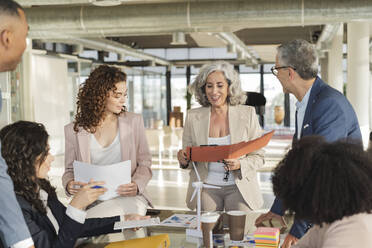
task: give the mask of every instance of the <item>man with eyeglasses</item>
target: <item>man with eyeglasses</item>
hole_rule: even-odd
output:
[[[292,141],[295,142],[304,136],[317,135],[323,136],[326,140],[330,142],[342,139],[352,142],[361,142],[361,133],[356,115],[351,105],[343,94],[324,83],[318,76],[318,59],[315,46],[304,40],[297,39],[285,44],[280,45],[277,49],[277,53],[275,66],[271,68],[272,73],[276,76],[282,85],[284,93],[291,93],[297,98],[296,109],[296,120],[295,133]],[[295,244],[311,227],[310,223],[295,218],[294,223],[284,241],[282,247],[288,248]],[[280,199],[276,198],[269,212],[261,215],[256,219],[255,226],[260,226],[265,221],[270,221],[277,218],[283,226],[286,226],[283,216],[285,211]]]

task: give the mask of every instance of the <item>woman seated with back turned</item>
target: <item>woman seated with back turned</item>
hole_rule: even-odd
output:
[[[295,213],[297,218],[307,220],[315,225],[299,241],[294,247],[299,248],[349,248],[353,247],[360,248],[371,248],[372,242],[372,165],[367,153],[363,151],[362,146],[343,142],[327,143],[320,137],[304,137],[288,153],[275,170],[272,180],[275,195],[283,201],[284,206]]]
[[[49,153],[48,134],[42,124],[24,121],[20,121],[3,128],[0,132],[0,137],[2,145],[1,150],[2,154],[8,165],[8,172],[13,181],[15,192],[36,248],[63,247],[73,247],[78,237],[92,236],[114,232],[113,228],[114,222],[120,221],[121,216],[105,218],[99,218],[85,219],[86,213],[84,209],[107,190],[104,188],[91,188],[105,183],[103,182],[91,182],[83,187],[74,196],[67,208],[58,200],[55,189],[50,183],[47,178],[47,174],[54,157]],[[125,220],[136,220],[148,218],[134,214],[123,216]]]

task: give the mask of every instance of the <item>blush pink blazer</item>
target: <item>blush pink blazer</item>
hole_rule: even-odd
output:
[[[151,162],[151,156],[145,134],[145,130],[142,115],[126,112],[118,117],[121,152],[122,161],[131,160],[131,169],[132,181],[138,185],[139,195],[143,195],[148,202],[150,206],[152,206],[148,196],[147,195],[145,189],[149,181],[152,177]],[[66,189],[68,182],[74,179],[73,164],[75,160],[87,163],[91,163],[90,150],[90,142],[91,134],[82,128],[81,127],[77,133],[73,129],[73,122],[65,126],[65,171],[62,178],[63,187]]]

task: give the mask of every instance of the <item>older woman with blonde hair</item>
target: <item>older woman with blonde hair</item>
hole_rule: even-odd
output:
[[[178,152],[178,160],[182,168],[190,168],[190,161],[187,160],[185,148],[189,146],[212,145],[228,145],[244,141],[249,141],[261,136],[262,133],[254,107],[245,106],[246,96],[242,90],[239,76],[231,64],[221,61],[203,66],[189,90],[193,94],[202,107],[189,110],[186,119],[183,136],[183,149]],[[227,159],[223,161],[195,163],[203,183],[219,186],[219,189],[202,188],[202,211],[242,210],[248,212],[258,209],[262,206],[263,200],[259,188],[256,172],[264,164],[263,151],[259,150],[236,159]],[[196,201],[189,201],[193,192],[192,183],[197,180],[195,171],[190,169],[190,180],[186,199],[189,209],[195,209]]]

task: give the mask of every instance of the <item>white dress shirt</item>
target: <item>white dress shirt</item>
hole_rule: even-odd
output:
[[[309,98],[312,87],[310,87],[303,98],[301,102],[297,101],[296,103],[297,121],[297,139],[300,139],[301,137],[301,133],[303,124],[304,124],[303,122],[306,110],[308,103]]]

